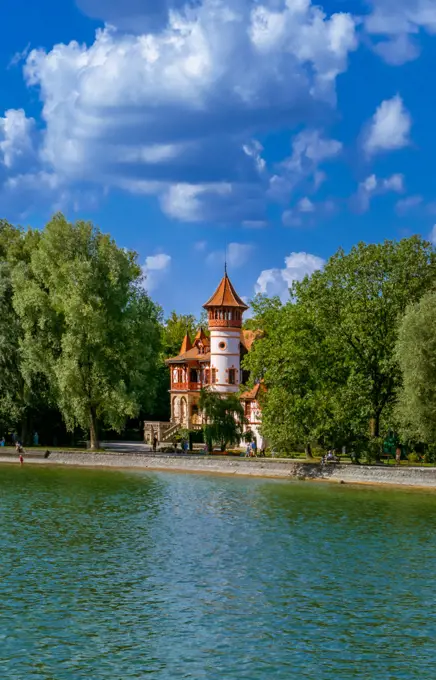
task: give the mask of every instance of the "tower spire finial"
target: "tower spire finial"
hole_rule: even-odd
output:
[[[225,252],[224,270],[224,274],[227,275],[227,245],[226,243]]]

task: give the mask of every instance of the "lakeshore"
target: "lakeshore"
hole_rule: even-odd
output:
[[[41,451],[35,452],[30,451],[25,454],[25,464],[95,468],[133,469],[214,474],[301,480],[326,481],[338,483],[367,484],[436,488],[436,467],[405,467],[332,464],[325,466],[315,462],[284,459],[241,458],[211,455],[152,454],[138,453],[106,453],[50,451],[48,455]],[[0,454],[0,463],[11,464],[20,464],[16,455],[13,451]]]

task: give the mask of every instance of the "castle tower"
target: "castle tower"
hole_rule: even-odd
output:
[[[214,389],[221,393],[234,393],[238,391],[241,380],[240,359],[240,350],[242,319],[243,313],[249,308],[238,296],[226,272],[213,296],[202,306],[208,311],[208,325],[210,333],[210,373],[209,382]]]

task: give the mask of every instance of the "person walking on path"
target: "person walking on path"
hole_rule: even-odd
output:
[[[399,465],[400,465],[401,461],[401,447],[399,446],[397,446],[396,451],[396,464]]]
[[[158,443],[158,439],[156,435],[156,433],[153,437],[153,452],[156,452]]]

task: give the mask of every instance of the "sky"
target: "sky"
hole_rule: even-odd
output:
[[[146,277],[146,288],[166,312],[199,313],[222,277],[225,256],[229,274],[239,294],[249,301],[258,292],[287,299],[290,284],[321,267],[339,247],[349,250],[358,241],[375,242],[420,234],[436,243],[436,141],[435,128],[436,0],[326,0],[323,5],[304,0],[77,0],[3,0],[0,28],[0,215],[13,223],[40,228],[59,210],[71,220],[90,219],[104,232],[109,232],[120,246],[136,250]]]

